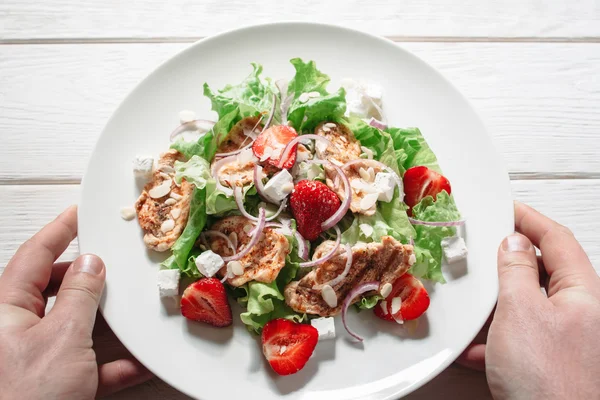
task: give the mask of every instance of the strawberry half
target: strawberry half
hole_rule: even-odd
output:
[[[421,316],[428,308],[430,304],[430,299],[428,294],[422,283],[416,278],[410,274],[406,273],[394,282],[390,295],[384,299],[387,313],[384,312],[381,306],[382,301],[375,307],[374,311],[375,315],[382,319],[389,321],[400,320],[413,320]],[[401,297],[401,305],[398,311],[394,310],[394,298]],[[392,311],[396,311],[394,314]]]
[[[232,324],[232,314],[223,284],[218,279],[212,278],[203,278],[187,286],[183,294],[181,300],[181,312],[183,316],[191,320],[200,322],[204,322],[217,327],[225,327]]]
[[[304,238],[310,241],[316,240],[322,231],[321,224],[335,213],[339,208],[341,203],[337,195],[323,183],[318,181],[302,180],[296,184],[290,198],[290,206],[297,223],[297,229]]]
[[[451,187],[447,178],[440,174],[424,166],[419,166],[408,169],[405,173],[403,179],[404,189],[405,195],[404,202],[411,208],[417,204],[425,197],[429,195],[436,199],[437,194],[443,190],[444,190],[449,194],[451,194]]]
[[[262,333],[262,339],[263,353],[274,371],[280,375],[288,375],[296,373],[303,368],[315,349],[318,339],[318,333],[317,329],[310,325],[304,324],[299,324],[286,319],[280,318],[268,322],[264,327]]]
[[[280,161],[283,152],[287,144],[292,140],[298,136],[294,128],[282,125],[275,125],[277,126],[272,126],[260,134],[254,142],[252,148],[254,155],[262,161],[264,160],[271,165],[277,167]],[[296,159],[296,155],[297,145],[295,145],[286,161],[283,165],[284,169],[292,168]]]

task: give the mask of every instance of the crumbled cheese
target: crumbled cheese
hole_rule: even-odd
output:
[[[136,215],[136,212],[134,208],[130,207],[123,207],[122,209],[121,207],[120,213],[123,220],[129,221],[134,219]]]
[[[296,162],[299,163],[310,159],[311,158],[311,154],[306,147],[302,146],[298,146],[296,157]]]
[[[327,149],[328,145],[326,142],[322,141],[318,140],[320,141],[316,141],[315,147],[319,156],[322,158],[323,158],[322,156],[325,152]]]
[[[154,187],[150,190],[148,192],[149,196],[154,199],[160,198],[165,196],[171,192],[172,179],[166,179],[159,185]]]
[[[256,158],[251,148],[250,148],[242,150],[238,155],[237,158],[238,163],[242,165],[245,165],[251,162]]]
[[[273,150],[271,147],[267,146],[263,149],[263,153],[260,158],[260,161],[263,162],[270,158],[273,152]]]
[[[467,258],[468,252],[465,241],[462,237],[454,236],[444,238],[441,243],[445,259],[450,264],[454,263]]]
[[[326,340],[335,338],[335,329],[334,318],[330,317],[324,317],[320,318],[316,318],[311,320],[311,325],[318,330],[318,340]]]
[[[158,271],[158,279],[157,284],[159,289],[159,293],[160,297],[171,297],[179,295],[179,287],[180,273],[178,269],[165,269]]]
[[[372,236],[374,230],[372,226],[368,224],[364,223],[363,223],[358,226],[365,237],[371,237],[371,234]]]
[[[211,250],[207,250],[199,255],[196,259],[195,263],[200,273],[206,277],[211,277],[215,275],[224,265],[224,261],[221,256],[215,253]]]
[[[264,187],[264,193],[270,198],[276,201],[281,201],[289,195],[293,189],[293,179],[290,173],[285,169],[283,169],[272,177],[266,184]]]
[[[390,202],[393,198],[395,187],[395,181],[392,174],[387,172],[378,172],[375,177],[374,185],[378,193],[379,193],[378,200],[386,202]]]
[[[336,294],[333,288],[329,285],[324,285],[321,291],[322,299],[326,302],[329,307],[333,308],[337,307],[337,302],[338,302]]]
[[[183,110],[179,112],[179,117],[180,121],[182,124],[193,121],[197,119],[196,114],[194,111],[188,110]]]
[[[385,283],[381,288],[380,292],[382,297],[386,298],[391,294],[392,288],[392,284],[388,282],[389,283]]]
[[[409,258],[408,262],[410,266],[414,265],[415,264],[417,259],[416,260],[416,256],[414,253],[410,255]]]
[[[154,161],[153,157],[140,155],[137,155],[133,161],[133,166],[134,176],[137,178],[150,179],[152,176]]]
[[[346,115],[350,115],[365,119],[373,117],[379,119],[383,118],[382,117],[377,109],[377,107],[381,108],[382,90],[381,86],[370,83],[347,79],[342,80],[342,85],[346,91],[346,98],[347,108]]]
[[[360,201],[360,208],[365,211],[368,210],[373,207],[376,203],[378,199],[378,194],[376,193],[372,193],[370,194],[366,194]]]

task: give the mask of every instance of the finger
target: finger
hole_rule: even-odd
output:
[[[562,288],[585,284],[587,280],[592,279],[597,280],[597,276],[585,252],[570,230],[524,204],[515,201],[515,220],[516,230],[529,238],[541,251],[543,264],[550,277],[549,296]]]
[[[474,343],[469,345],[461,355],[456,359],[456,363],[465,367],[468,368],[479,371],[485,371],[485,354],[486,344],[476,344]]]
[[[73,262],[69,261],[70,262],[58,262],[53,264],[50,278],[47,286],[43,293],[47,297],[56,296],[65,275],[68,269]]]
[[[97,397],[105,396],[144,382],[152,378],[153,374],[134,358],[129,359],[122,359],[98,366],[98,370],[99,382],[98,386]]]
[[[89,332],[90,338],[93,328],[98,304],[104,287],[105,277],[105,269],[104,264],[100,258],[94,255],[86,254],[77,258],[69,268],[66,273],[57,295],[55,304],[48,316],[50,318],[58,318],[62,321],[69,321],[69,323],[79,327],[87,334]]]
[[[540,292],[538,265],[534,247],[528,238],[519,234],[515,234],[505,238],[500,247],[498,253],[498,266],[499,286],[498,309],[508,306],[518,306],[522,299],[526,297],[533,300],[538,299],[542,299],[544,295]]]
[[[77,234],[77,206],[71,206],[54,220],[21,246],[7,265],[4,272],[0,278],[0,303],[7,303],[27,309],[42,317],[45,305],[42,294],[49,282],[54,261],[60,256]]]

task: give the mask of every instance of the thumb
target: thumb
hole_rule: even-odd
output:
[[[91,335],[93,328],[99,301],[104,287],[105,279],[105,267],[103,261],[97,256],[90,254],[85,254],[77,258],[71,265],[67,271],[61,284],[56,297],[56,301],[51,313],[61,319],[70,321]]]
[[[520,307],[524,300],[535,300],[536,298],[543,299],[544,297],[540,290],[539,279],[539,271],[535,249],[530,240],[524,236],[519,234],[515,234],[505,238],[500,247],[498,253],[499,298],[498,299],[498,309],[513,306]]]

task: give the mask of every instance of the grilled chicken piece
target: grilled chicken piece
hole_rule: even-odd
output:
[[[412,246],[402,244],[390,236],[384,236],[381,243],[358,244],[352,247],[353,261],[346,278],[333,287],[337,298],[337,306],[332,308],[323,300],[320,288],[343,272],[347,258],[345,251],[338,251],[338,254],[328,261],[315,268],[300,280],[289,283],[284,290],[285,301],[295,312],[315,314],[325,317],[334,316],[340,313],[344,299],[352,289],[360,284],[372,281],[380,282],[380,288],[387,283],[391,284],[410,268],[410,262],[414,260]],[[330,251],[334,245],[334,241],[326,241],[317,247],[312,259],[317,259]],[[352,301],[354,302],[360,300],[360,296]]]
[[[228,163],[219,170],[219,181],[225,186],[231,187],[234,185],[242,187],[253,183],[254,166],[257,161],[256,157],[253,155],[251,146],[249,148],[239,153],[235,162]],[[260,132],[262,125],[260,125],[258,117],[248,117],[238,122],[230,131],[223,142],[218,146],[217,153],[226,153],[238,150],[251,143]],[[272,175],[278,171],[276,168],[266,164],[263,169],[264,174]],[[215,158],[215,162],[221,158]]]
[[[243,274],[232,278],[228,278],[227,282],[231,285],[237,287],[253,280],[265,283],[269,283],[274,281],[285,264],[285,258],[290,251],[289,244],[286,237],[270,228],[265,228],[259,242],[253,247],[251,251],[239,260],[244,270]],[[214,224],[210,229],[221,232],[230,237],[238,252],[251,240],[247,232],[255,228],[246,217],[239,216],[232,216],[223,219]],[[207,237],[209,248],[214,252],[224,257],[233,254],[225,240],[216,236]],[[227,272],[226,265],[218,273],[222,278]]]
[[[187,223],[193,185],[184,180],[179,188],[174,181],[174,171],[173,166],[176,161],[182,161],[183,155],[175,150],[171,150],[162,154],[154,171],[152,181],[147,184],[136,202],[135,206],[139,223],[144,232],[144,242],[148,248],[161,252],[169,250],[181,234]],[[162,185],[166,180],[171,180],[169,192],[158,198],[155,189]]]
[[[360,142],[356,139],[351,131],[344,125],[340,125],[331,122],[318,125],[314,134],[325,137],[334,145],[336,149],[332,149],[330,145],[326,148],[320,144],[316,146],[317,154],[320,159],[327,160],[334,164],[340,166],[350,161],[360,159],[361,151]],[[345,172],[351,183],[352,191],[352,197],[350,208],[353,213],[359,213],[367,215],[373,215],[376,210],[376,196],[366,196],[372,193],[377,193],[372,185],[376,173],[381,171],[374,171],[370,174],[370,178],[366,180],[369,167],[355,164],[347,168]],[[345,193],[344,188],[335,170],[330,167],[325,167],[326,177],[326,184],[337,194],[342,202],[345,198]],[[360,167],[366,170],[360,175]]]

